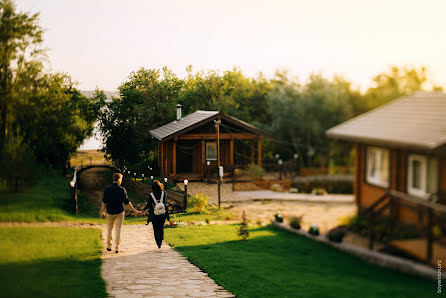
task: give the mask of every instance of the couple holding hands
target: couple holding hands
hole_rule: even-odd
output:
[[[123,175],[119,173],[113,173],[113,183],[105,188],[102,201],[101,214],[103,219],[107,216],[107,250],[111,252],[112,246],[112,233],[113,227],[116,222],[115,239],[115,252],[118,253],[119,251],[121,228],[125,217],[124,205],[128,206],[135,214],[142,214],[142,212],[135,209],[129,200],[125,188],[121,186]],[[155,240],[159,250],[161,249],[164,233],[164,224],[166,219],[170,221],[166,202],[167,200],[167,194],[164,190],[163,184],[157,180],[154,180],[152,184],[152,192],[149,196],[144,210],[149,210],[149,215],[147,220],[147,224],[151,221],[153,225]]]

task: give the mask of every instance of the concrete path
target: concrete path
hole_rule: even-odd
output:
[[[292,201],[315,202],[338,203],[353,203],[354,199],[353,195],[331,194],[324,195],[320,195],[297,193],[276,192],[269,190],[259,190],[257,191],[237,191],[233,193],[239,196],[244,197],[247,199],[264,199]]]
[[[140,224],[138,225],[124,225],[121,234],[121,247],[119,253],[105,251],[106,226],[102,228],[102,236],[104,247],[102,254],[102,276],[106,283],[107,294],[111,297],[121,298],[128,297],[136,298],[143,297],[235,297],[231,293],[215,283],[208,275],[192,264],[184,257],[170,247],[167,243],[163,243],[162,251],[158,253],[153,234],[152,225],[147,226]]]

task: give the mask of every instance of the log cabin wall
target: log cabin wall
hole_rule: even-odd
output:
[[[355,160],[356,166],[354,191],[357,205],[359,211],[370,206],[372,204],[388,191],[386,188],[373,185],[366,182],[366,151],[367,145],[363,144],[355,144],[356,156]],[[389,149],[390,157],[390,188],[402,192],[406,193],[407,169],[407,164],[408,152],[400,149]],[[413,224],[421,224],[426,220],[420,217],[420,213],[415,209],[403,206],[400,206],[396,211],[399,220],[406,223]],[[439,161],[439,193],[446,193],[446,158],[441,158]],[[383,213],[388,215],[388,210]]]

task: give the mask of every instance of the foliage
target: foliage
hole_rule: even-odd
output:
[[[302,177],[295,177],[292,182],[292,185],[298,188],[300,192],[305,193],[311,193],[313,189],[320,188],[325,189],[328,193],[345,194],[353,194],[353,175],[331,175],[329,176],[324,176]]]
[[[289,223],[291,227],[295,229],[299,229],[301,228],[301,224],[303,216],[298,216],[296,217],[291,217]]]
[[[309,231],[309,234],[317,236],[320,235],[319,227],[317,225],[313,224],[310,227],[308,233]]]
[[[7,0],[1,0],[0,6],[0,142],[7,143],[6,138],[10,135],[31,151],[37,162],[55,168],[65,168],[70,155],[75,152],[85,138],[91,135],[93,128],[93,124],[96,119],[103,101],[99,98],[89,99],[82,95],[75,87],[69,76],[65,74],[48,74],[44,72],[45,51],[41,47],[43,30],[38,23],[38,14],[31,15],[27,13],[17,11],[14,2]],[[8,154],[12,160],[12,155],[20,153],[13,153],[10,146],[3,155]]]
[[[278,213],[274,215],[275,217],[275,221],[277,222],[281,222],[279,223],[283,222],[283,216],[280,214]]]
[[[165,240],[218,283],[238,297],[385,297],[425,297],[427,292],[432,288],[432,281],[370,264],[360,259],[308,238],[267,226],[268,227],[250,227],[250,240],[245,242],[237,241],[238,237],[234,231],[238,226],[232,225],[209,225],[165,230]]]
[[[101,277],[101,264],[100,255],[101,243],[100,230],[51,227],[1,227],[0,232],[0,248],[2,252],[0,259],[0,277],[2,281],[2,297],[106,297],[105,283]]]
[[[326,195],[328,194],[326,190],[323,188],[314,188],[313,190],[312,188],[311,194],[318,195]]]
[[[249,231],[248,227],[246,214],[244,210],[243,212],[242,215],[242,221],[240,224],[240,226],[237,232],[238,236],[239,236],[245,241],[249,236]]]
[[[263,168],[255,164],[249,164],[247,170],[246,169],[246,174],[253,180],[262,180],[264,173],[264,172]]]
[[[203,212],[208,204],[208,201],[209,197],[201,192],[200,192],[196,195],[188,198],[188,213],[189,211],[194,212],[199,212],[199,213]]]
[[[342,242],[343,237],[346,235],[347,231],[347,227],[345,226],[339,226],[332,229],[327,233],[327,237],[330,241],[337,242]]]

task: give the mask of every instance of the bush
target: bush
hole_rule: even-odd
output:
[[[339,226],[329,231],[327,235],[327,238],[331,241],[340,243],[347,232],[347,230],[346,226]]]
[[[319,229],[317,225],[313,224],[312,226],[311,224],[309,231],[308,230],[309,234],[311,234],[316,236],[320,235]]]
[[[283,222],[283,218],[282,215],[278,214],[275,214],[275,221],[278,222]]]
[[[202,192],[199,192],[197,195],[192,197],[188,198],[188,210],[192,211],[193,212],[197,212],[201,213],[201,212],[205,211],[206,208],[208,204],[208,196],[203,194]]]
[[[300,216],[296,217],[292,217],[290,220],[290,226],[295,229],[299,229],[301,228],[301,224],[302,218],[304,216]]]
[[[241,240],[246,240],[249,236],[249,232],[248,227],[246,214],[243,210],[242,219],[243,219],[240,225],[238,232],[238,236],[239,236],[243,239]]]
[[[331,175],[333,176],[325,175],[321,175],[319,176],[295,177],[292,182],[292,187],[298,188],[300,192],[305,193],[311,193],[312,190],[316,188],[321,188],[325,189],[328,193],[349,194],[353,194],[353,175]]]
[[[263,168],[259,167],[259,166],[254,164],[250,164],[247,169],[246,172],[247,175],[253,180],[262,180],[263,176],[264,176],[264,172]]]

